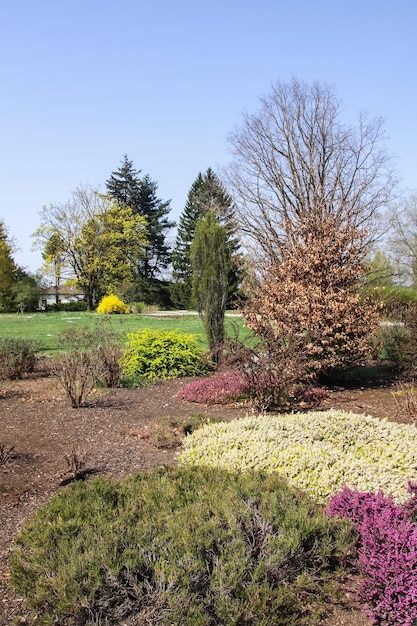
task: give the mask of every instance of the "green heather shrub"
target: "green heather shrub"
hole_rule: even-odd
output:
[[[0,379],[12,379],[21,378],[26,374],[33,370],[36,360],[36,354],[39,348],[37,342],[32,340],[15,338],[0,338]]]
[[[128,341],[121,362],[123,378],[132,379],[143,377],[149,379],[172,379],[177,377],[198,375],[207,371],[208,366],[203,359],[203,350],[199,345],[195,335],[185,333],[178,330],[170,331],[144,329],[136,333],[130,333],[127,337]]]
[[[330,579],[335,569],[350,551],[357,534],[347,520],[331,519],[305,495],[290,487],[279,476],[260,473],[242,475],[205,468],[160,468],[129,477],[123,483],[101,478],[75,483],[55,496],[26,523],[17,538],[10,559],[10,583],[37,615],[37,623],[68,625],[119,624],[123,622],[167,626],[203,626],[244,624],[248,626],[299,625],[317,623],[325,593],[332,589]]]
[[[240,472],[255,470],[277,473],[286,478],[292,485],[307,491],[318,501],[323,503],[345,485],[363,492],[370,491],[377,492],[381,489],[401,503],[407,499],[407,481],[417,479],[417,429],[412,426],[334,410],[313,412],[271,416],[248,417],[230,422],[203,426],[184,439],[184,451],[180,457],[180,465],[200,465]]]
[[[97,308],[97,313],[102,314],[124,314],[129,313],[129,307],[115,295],[109,295],[102,298]]]

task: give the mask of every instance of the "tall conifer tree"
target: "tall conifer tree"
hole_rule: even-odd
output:
[[[152,286],[160,276],[161,271],[169,266],[171,259],[171,253],[166,240],[167,232],[175,226],[175,222],[171,221],[167,217],[170,211],[170,201],[162,201],[157,195],[157,183],[151,180],[150,175],[141,176],[141,171],[135,169],[131,160],[125,155],[120,168],[111,174],[110,178],[106,182],[106,187],[110,196],[116,200],[119,204],[128,206],[136,213],[147,219],[147,226],[148,245],[145,249],[145,253],[137,268],[137,276],[142,297],[149,301],[152,297]]]
[[[190,256],[192,272],[192,299],[203,321],[210,350],[212,350],[213,358],[217,360],[216,348],[224,342],[224,321],[228,292],[229,276],[231,265],[231,254],[227,231],[220,223],[214,212],[210,210],[203,219],[198,220],[194,237],[190,249]]]
[[[236,227],[234,217],[234,203],[232,199],[218,177],[210,167],[204,174],[199,173],[192,185],[188,194],[187,201],[179,222],[175,244],[172,256],[173,274],[173,281],[171,287],[171,297],[177,307],[186,308],[191,307],[192,287],[192,273],[190,253],[191,245],[195,235],[197,224],[206,216],[209,211],[213,212],[220,224],[224,227],[227,234],[227,243],[232,259],[231,267],[228,278],[228,298],[232,299],[237,290],[240,276],[239,265],[239,242],[236,236]]]

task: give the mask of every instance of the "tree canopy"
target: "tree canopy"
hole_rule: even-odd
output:
[[[127,206],[136,214],[146,219],[147,239],[147,244],[141,257],[138,261],[136,272],[136,276],[145,299],[151,283],[161,276],[162,272],[169,266],[171,259],[171,252],[166,238],[169,230],[175,226],[175,222],[169,220],[168,215],[170,211],[170,201],[162,201],[157,194],[158,184],[147,175],[141,176],[141,171],[135,169],[131,160],[125,155],[120,168],[112,173],[106,184],[108,194],[121,206]]]
[[[331,218],[336,228],[367,231],[367,237],[362,240],[365,246],[375,234],[378,212],[388,204],[396,181],[384,143],[383,122],[379,119],[370,119],[365,115],[360,115],[356,126],[344,125],[340,119],[341,104],[332,87],[318,82],[309,85],[294,78],[291,82],[277,82],[269,95],[261,99],[261,107],[257,113],[244,115],[242,123],[230,136],[233,159],[227,175],[228,184],[236,200],[239,226],[248,246],[269,262],[279,259],[282,246],[298,231],[301,225],[311,218],[325,220]]]
[[[112,199],[99,193],[90,187],[80,187],[73,192],[71,200],[63,204],[53,204],[43,207],[41,214],[41,224],[35,234],[37,246],[42,248],[45,253],[51,253],[51,242],[60,242],[58,248],[53,247],[53,252],[58,254],[63,263],[70,267],[85,295],[88,308],[95,308],[102,296],[117,288],[118,284],[132,279],[134,270],[147,244],[145,232],[146,222],[144,218],[136,214],[127,206],[120,206]]]
[[[186,204],[180,218],[172,258],[173,272],[171,290],[172,299],[177,306],[187,308],[191,306],[193,271],[191,265],[190,249],[196,232],[197,224],[210,212],[214,213],[218,221],[225,229],[227,236],[227,244],[232,258],[232,262],[228,278],[228,297],[232,298],[238,287],[240,276],[239,242],[236,235],[235,208],[233,199],[213,170],[209,167],[204,174],[199,173],[193,183],[188,194]]]
[[[9,311],[13,309],[15,297],[14,290],[14,286],[19,270],[12,256],[13,249],[11,240],[9,239],[7,230],[4,222],[0,220],[0,311]]]

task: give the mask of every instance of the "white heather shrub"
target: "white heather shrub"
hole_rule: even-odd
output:
[[[408,499],[407,480],[417,480],[417,429],[413,426],[405,425],[356,414],[331,410],[324,412],[314,412],[272,416],[252,416],[226,423],[208,424],[185,438],[184,450],[180,457],[180,465],[202,465],[236,471],[262,470],[281,473],[293,485],[308,491],[317,501],[324,502],[345,485],[363,492],[383,490],[386,494],[390,493],[398,503]]]

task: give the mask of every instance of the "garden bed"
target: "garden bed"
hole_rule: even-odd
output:
[[[66,458],[73,459],[74,453],[85,463],[83,470],[85,476],[96,474],[119,477],[158,466],[176,464],[179,448],[156,448],[148,435],[156,419],[163,417],[180,417],[200,413],[212,418],[221,417],[228,420],[246,415],[251,409],[246,405],[204,406],[177,399],[176,394],[185,381],[178,380],[168,381],[137,389],[98,390],[91,398],[88,406],[77,410],[71,408],[56,380],[49,377],[40,369],[25,380],[2,383],[0,390],[0,423],[1,443],[11,449],[10,459],[0,466],[0,517],[2,521],[0,533],[0,626],[11,624],[15,616],[24,614],[22,602],[6,588],[8,569],[7,559],[12,540],[28,517],[44,502],[71,478],[70,466]],[[323,409],[333,408],[406,422],[410,419],[400,413],[388,380],[383,375],[371,381],[361,378],[347,389],[339,387],[330,390],[328,399],[322,405]],[[367,624],[364,615],[356,611],[348,594],[343,602],[335,604],[326,626]]]

